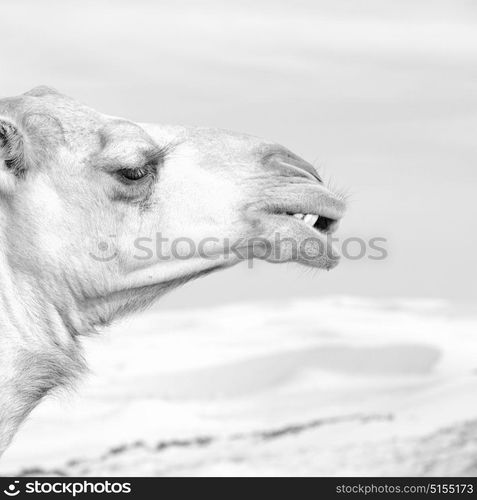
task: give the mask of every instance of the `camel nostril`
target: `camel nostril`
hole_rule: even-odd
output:
[[[270,164],[287,175],[300,175],[306,177],[313,177],[313,179],[323,183],[321,178],[314,167],[309,163],[293,153],[285,149],[279,149],[281,150],[270,152],[264,156],[264,161]]]

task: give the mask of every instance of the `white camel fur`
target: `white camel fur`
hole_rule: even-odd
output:
[[[103,115],[48,87],[40,87],[18,97],[0,99],[0,456],[25,418],[48,392],[72,382],[86,369],[81,352],[80,339],[119,317],[144,308],[169,290],[199,276],[236,264],[241,256],[226,251],[226,242],[235,243],[248,254],[276,262],[296,261],[309,266],[330,269],[339,261],[327,235],[334,231],[345,209],[343,199],[325,187],[312,166],[281,146],[249,136],[213,129],[139,124],[123,119]],[[168,239],[160,256],[154,252],[137,253],[138,241],[155,241],[157,233]],[[170,244],[181,237],[202,245],[202,253],[184,256],[190,247],[172,253]],[[274,250],[273,256],[263,251],[267,244]],[[277,242],[277,233],[287,242]],[[261,244],[249,245],[253,238]],[[300,246],[297,252],[290,240]],[[300,245],[307,241],[306,251]]]

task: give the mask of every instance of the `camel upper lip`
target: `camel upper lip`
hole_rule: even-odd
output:
[[[324,187],[323,185],[314,183],[313,185],[307,185],[302,187],[301,192],[290,194],[285,192],[268,200],[265,208],[268,213],[281,216],[294,217],[294,222],[298,222],[310,226],[323,233],[333,233],[337,228],[340,220],[344,215],[346,208],[345,202],[340,197]]]

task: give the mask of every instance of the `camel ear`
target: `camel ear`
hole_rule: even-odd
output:
[[[11,191],[19,180],[24,176],[26,169],[25,159],[24,140],[23,134],[12,120],[0,116],[0,191]]]

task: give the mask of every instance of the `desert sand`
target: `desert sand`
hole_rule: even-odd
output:
[[[382,300],[345,297],[332,297],[231,305],[211,309],[151,311],[138,318],[124,322],[85,342],[86,357],[91,361],[91,372],[74,391],[66,391],[51,398],[35,411],[5,455],[0,468],[2,474],[29,475],[172,475],[176,476],[243,475],[477,475],[477,337],[477,316],[461,307],[439,300]]]

